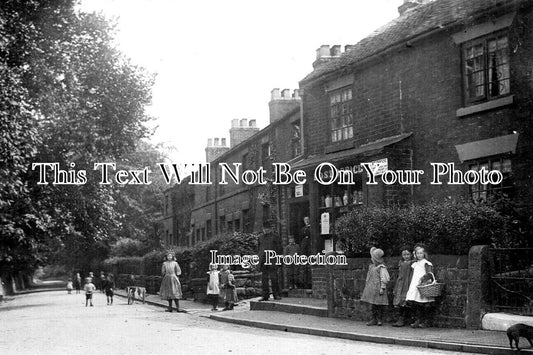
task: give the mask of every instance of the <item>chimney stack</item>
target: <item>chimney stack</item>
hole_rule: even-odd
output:
[[[226,138],[208,138],[207,148],[205,148],[206,156],[206,163],[210,163],[215,160],[230,149],[226,144]]]
[[[252,119],[248,120],[246,117],[242,119],[232,119],[232,125],[229,131],[230,135],[230,147],[232,148],[251,137],[260,130],[256,125],[256,120]],[[278,97],[279,95],[279,88],[278,90]],[[274,93],[271,94],[274,95]]]
[[[432,1],[433,0],[404,0],[404,3],[400,6],[398,8],[399,15],[401,16],[403,15],[410,10],[420,5],[428,3]]]
[[[282,118],[290,112],[296,108],[300,108],[301,99],[299,95],[299,92],[296,88],[292,94],[290,89],[285,89],[281,91],[281,95],[277,94],[277,95],[272,94],[272,98],[269,103],[270,119],[270,123],[274,122]],[[271,93],[279,93],[279,89],[273,89]],[[328,48],[329,51],[329,45]]]
[[[314,70],[323,64],[333,59],[339,58],[342,53],[342,47],[339,45],[333,45],[330,49],[330,45],[321,45],[316,51],[316,59],[313,65]]]

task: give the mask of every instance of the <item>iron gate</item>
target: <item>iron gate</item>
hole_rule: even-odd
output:
[[[492,312],[503,312],[524,315],[533,315],[533,248],[491,248],[489,260],[490,270],[490,306]]]

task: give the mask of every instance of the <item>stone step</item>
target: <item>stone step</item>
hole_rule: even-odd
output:
[[[299,303],[297,299],[292,298],[273,301],[250,301],[250,310],[271,311],[275,311],[287,313],[311,315],[315,316],[326,317],[328,316],[327,304],[325,300],[303,299]]]

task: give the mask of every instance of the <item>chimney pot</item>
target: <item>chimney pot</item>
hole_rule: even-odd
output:
[[[240,120],[240,127],[247,127],[247,121],[249,121],[245,118],[244,118]]]
[[[345,45],[345,52],[349,51],[353,49],[354,49],[355,45]]]
[[[331,51],[330,52],[332,57],[337,57],[341,55],[341,46],[339,45],[335,45],[331,47]]]
[[[282,91],[282,98],[285,99],[289,99],[291,98],[290,89],[285,89],[283,90]]]
[[[238,127],[239,125],[239,119],[232,119],[231,123],[231,127]]]
[[[221,145],[222,147],[226,147],[226,138],[221,138]]]
[[[271,100],[275,100],[280,98],[280,89],[278,88],[274,88],[271,92]]]
[[[317,59],[319,59],[323,57],[327,57],[330,56],[330,46],[328,45],[321,45],[319,49],[317,49]]]
[[[296,99],[300,99],[299,89],[295,89],[293,93],[293,98]]]
[[[207,145],[208,147],[212,147],[213,142],[212,144],[212,138],[208,138],[208,142]]]
[[[214,138],[214,146],[219,146],[219,138]]]
[[[250,121],[249,119],[249,127],[256,127],[256,121],[255,119],[251,119]]]

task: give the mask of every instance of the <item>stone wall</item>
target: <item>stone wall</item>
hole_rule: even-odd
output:
[[[434,272],[439,282],[444,282],[446,286],[441,297],[437,299],[435,303],[436,309],[434,322],[437,327],[466,327],[465,321],[468,279],[468,256],[433,255],[430,259],[434,265]],[[328,300],[328,312],[331,317],[345,318],[357,320],[367,320],[369,315],[369,305],[360,301],[365,284],[366,277],[370,260],[366,258],[348,259],[348,265],[323,268],[327,270],[328,278],[327,296]],[[384,259],[391,277],[391,281],[387,287],[390,303],[392,303],[394,285],[397,278],[399,257],[391,257]],[[313,269],[313,286],[314,286],[315,273],[318,280],[323,278],[324,271]],[[324,291],[323,279],[319,281],[316,288],[317,295],[321,295]],[[394,317],[392,305],[387,310],[385,320],[392,321]]]

